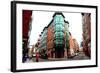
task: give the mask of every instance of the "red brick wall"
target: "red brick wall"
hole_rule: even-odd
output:
[[[22,27],[23,33],[23,37],[28,37],[29,26],[30,18],[31,20],[32,11],[30,10],[23,10],[22,14],[23,12],[22,17],[22,25],[23,23]]]

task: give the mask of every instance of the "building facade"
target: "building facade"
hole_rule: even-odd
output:
[[[69,22],[64,20],[66,19],[65,18],[63,14],[61,13],[63,12],[55,12],[53,16],[53,18],[46,28],[45,27],[42,33],[41,32],[41,37],[40,42],[41,40],[40,45],[40,51],[44,49],[45,51],[46,52],[42,52],[41,55],[44,54],[45,54],[48,59],[51,58],[61,58],[68,57],[68,51],[70,54],[70,48],[69,37],[70,39],[69,28],[68,30],[69,26]]]
[[[47,50],[47,39],[46,41],[47,35],[47,28],[46,26],[43,30],[43,32],[41,34],[40,41],[39,50],[42,58],[46,58],[47,52],[46,54]]]
[[[82,33],[83,37],[83,52],[84,52],[86,56],[91,57],[91,14],[89,13],[82,13],[82,23],[83,35]]]
[[[54,54],[54,40],[53,42],[54,38],[54,24],[53,20],[52,20],[47,27],[48,28],[47,33],[47,54],[48,58],[52,58],[55,57]]]
[[[69,22],[67,21],[63,21],[65,22],[64,29],[65,27],[64,32],[65,43],[65,47],[64,51],[65,57],[68,57],[70,53],[69,48],[70,50],[69,38],[70,34],[69,33]]]
[[[69,39],[69,45],[70,49],[68,51],[69,56],[74,56],[75,52],[74,54],[74,45],[73,38],[71,33],[68,34],[70,34]]]
[[[31,27],[32,23],[32,16],[31,18],[32,14],[32,10],[23,10],[22,13],[22,30],[23,36],[22,34],[23,47],[23,60],[22,60],[24,63],[26,58],[25,57],[27,56],[29,47],[28,48],[29,40],[30,32],[32,28],[31,29],[32,25]]]
[[[54,19],[54,44],[55,52],[55,56],[56,58],[60,58],[64,57],[64,49],[65,45],[64,34],[64,18],[65,18],[63,14],[58,12],[59,13],[56,13],[53,15]]]
[[[74,53],[78,53],[79,51],[79,45],[76,39],[74,37],[73,41],[73,45]]]

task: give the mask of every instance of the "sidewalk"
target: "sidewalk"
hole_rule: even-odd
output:
[[[39,58],[39,62],[43,62],[54,61],[64,61],[77,60],[83,60],[90,59],[90,58],[86,56],[83,52],[80,52],[74,56],[70,58],[65,57],[67,58],[51,58],[45,59]],[[33,58],[29,60],[30,59],[27,59],[26,63],[31,63],[36,62],[36,58],[34,56]]]

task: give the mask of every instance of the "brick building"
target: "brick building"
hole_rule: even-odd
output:
[[[47,28],[46,36],[47,35],[46,38],[46,41],[45,46],[46,44],[46,49],[45,54],[46,52],[45,56],[46,54],[48,58],[64,58],[66,54],[66,58],[67,56],[67,52],[69,48],[69,28],[68,30],[69,26],[69,22],[67,21],[65,21],[65,19],[64,15],[60,12],[56,12],[55,14],[54,12],[53,18],[46,28]],[[44,36],[43,33],[44,33],[44,29],[42,33],[41,32],[41,36],[42,36],[43,35],[43,37],[46,37]],[[40,45],[43,45],[43,42],[40,43],[42,44]],[[42,39],[42,37],[41,37],[41,41],[43,40]],[[40,48],[41,50],[41,47]]]
[[[91,57],[91,14],[89,13],[82,13],[82,22],[83,26],[82,24],[83,34],[82,33],[83,37],[83,51],[85,54],[86,55],[89,57]]]
[[[28,53],[28,48],[29,40],[30,32],[32,28],[31,24],[32,26],[32,16],[31,18],[32,14],[32,10],[23,10],[22,13],[22,33],[24,34],[22,34],[23,48],[23,63],[25,61],[25,57]]]

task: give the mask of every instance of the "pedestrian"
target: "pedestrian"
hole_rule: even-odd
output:
[[[39,54],[40,53],[36,52],[36,62],[40,61],[39,60]]]

